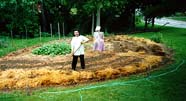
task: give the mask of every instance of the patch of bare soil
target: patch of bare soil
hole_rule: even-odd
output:
[[[64,56],[55,56],[53,57],[49,56],[35,55],[30,52],[37,47],[31,47],[27,48],[11,53],[4,57],[0,58],[0,89],[19,89],[27,87],[35,88],[39,87],[57,85],[71,85],[81,83],[111,79],[132,74],[144,72],[147,70],[159,67],[159,65],[163,64],[171,58],[169,51],[162,45],[151,41],[147,39],[119,35],[117,36],[111,36],[105,38],[105,46],[106,50],[102,52],[92,51],[92,46],[93,41],[91,41],[85,45],[86,48],[85,53],[85,59],[86,67],[83,71],[80,67],[80,62],[78,61],[77,67],[77,71],[72,71],[71,66],[72,56],[68,54]],[[70,40],[66,40],[64,41],[70,43]],[[91,40],[93,39],[90,37]]]

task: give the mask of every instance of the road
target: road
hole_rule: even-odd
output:
[[[182,21],[173,20],[173,19],[164,18],[158,19],[156,17],[155,22],[155,24],[158,25],[162,25],[174,27],[179,28],[186,28],[186,22]]]

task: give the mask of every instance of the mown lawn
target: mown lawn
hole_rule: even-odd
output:
[[[149,76],[147,76],[144,74],[134,75],[127,77],[123,77],[115,80],[111,80],[107,81],[94,83],[90,84],[85,84],[73,87],[74,86],[68,87],[56,87],[42,88],[37,90],[33,90],[30,95],[26,94],[30,91],[25,89],[26,90],[19,91],[19,90],[8,92],[10,91],[0,92],[0,101],[185,101],[186,87],[186,50],[185,52],[186,46],[186,29],[173,28],[169,27],[164,27],[158,32],[149,32],[132,34],[132,36],[150,38],[152,35],[161,33],[163,37],[163,41],[168,47],[173,48],[175,52],[174,55],[174,63],[164,66],[159,69],[155,71],[151,72]]]
[[[55,38],[47,37],[42,37],[40,41],[40,38],[36,38],[26,39],[28,40],[24,39],[15,39],[11,40],[13,39],[6,37],[0,37],[0,41],[4,43],[1,43],[4,45],[0,45],[1,46],[0,49],[0,57],[4,56],[9,53],[20,49],[26,48],[31,46],[40,45],[47,42],[54,40],[57,40],[56,36]]]

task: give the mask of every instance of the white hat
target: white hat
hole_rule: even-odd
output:
[[[102,26],[96,26],[95,32],[96,31],[100,31],[101,27]]]

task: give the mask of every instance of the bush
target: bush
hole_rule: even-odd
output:
[[[4,48],[8,47],[8,42],[6,40],[2,39],[0,39],[0,48]]]
[[[154,35],[150,37],[150,41],[151,40],[158,43],[163,43],[163,38],[161,33],[157,33],[159,34],[154,34]]]
[[[50,44],[44,45],[41,47],[37,48],[32,51],[33,54],[42,55],[53,55],[51,56],[56,55],[64,55],[70,53],[71,51],[70,45],[64,42],[65,43],[62,43],[58,44],[60,43]]]

